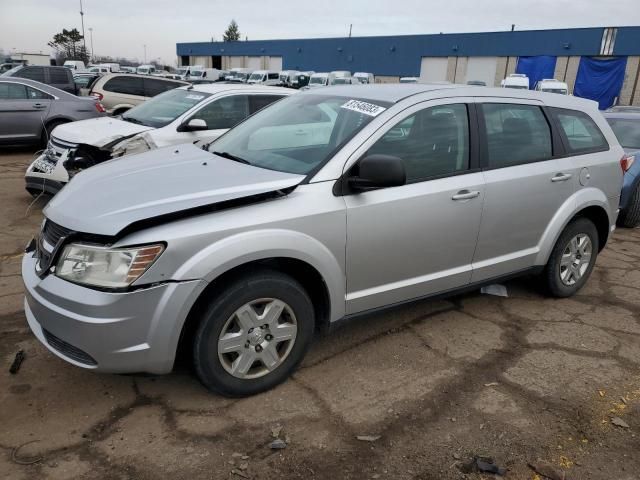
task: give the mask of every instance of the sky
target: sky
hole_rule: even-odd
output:
[[[243,38],[258,39],[334,37],[348,36],[349,25],[353,24],[353,36],[492,31],[509,30],[514,23],[517,30],[604,26],[640,25],[639,0],[548,0],[525,1],[507,0],[192,0],[83,0],[84,20],[87,48],[91,49],[89,26],[93,29],[93,54],[144,60],[146,44],[146,60],[172,65],[176,63],[175,45],[179,42],[222,40],[222,35],[232,18],[237,21]],[[6,52],[51,53],[46,43],[64,28],[81,28],[79,0],[0,0],[0,48]]]

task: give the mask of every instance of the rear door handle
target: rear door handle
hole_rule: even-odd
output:
[[[553,182],[561,182],[566,181],[572,178],[572,174],[564,173],[559,173],[552,177],[551,180]]]
[[[456,201],[467,200],[475,198],[479,196],[481,192],[477,191],[461,190],[456,194],[452,196],[452,200]]]

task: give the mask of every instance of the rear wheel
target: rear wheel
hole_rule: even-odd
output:
[[[593,222],[585,218],[577,218],[568,224],[555,245],[545,269],[543,277],[548,291],[552,295],[558,297],[568,297],[573,295],[582,288],[588,279],[594,267],[599,247],[599,242],[597,230]]]
[[[300,284],[292,278],[277,271],[265,270],[239,279],[232,283],[213,300],[203,314],[194,338],[194,365],[198,376],[204,385],[211,390],[227,396],[247,396],[272,388],[286,379],[298,365],[306,353],[313,334],[314,324],[314,309],[306,292]]]
[[[617,224],[621,227],[628,228],[633,228],[640,225],[640,184],[638,184],[635,189],[629,201],[629,203],[626,209],[620,212]]]

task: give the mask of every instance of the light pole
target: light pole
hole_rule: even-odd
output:
[[[147,63],[146,58],[147,58],[146,53],[146,46],[147,48],[146,44],[143,45],[144,51],[144,64],[146,64]]]
[[[83,44],[85,53],[86,55],[86,45],[85,34],[83,16],[84,18],[84,13],[82,7],[82,0],[80,0],[80,6],[81,24],[82,28]]]
[[[92,38],[93,27],[89,27],[90,34],[90,38],[91,44],[90,42],[91,48],[91,62],[93,63],[95,59],[94,56],[93,37]]]

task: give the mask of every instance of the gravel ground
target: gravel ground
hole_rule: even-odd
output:
[[[540,479],[527,464],[542,462],[573,479],[639,480],[640,473],[640,230],[619,230],[601,255],[588,285],[574,299],[544,299],[531,278],[507,283],[508,299],[472,293],[444,300],[423,302],[348,325],[332,335],[318,338],[303,365],[289,381],[272,391],[243,400],[230,400],[206,392],[186,365],[178,365],[174,373],[161,377],[101,375],[70,366],[45,350],[31,335],[24,316],[20,263],[22,248],[41,223],[44,198],[34,201],[24,190],[23,173],[34,152],[27,149],[0,149],[0,360],[0,475],[12,479],[195,479],[286,478],[355,479],[381,478],[458,479],[491,478],[483,473],[464,473],[464,465],[475,456],[488,456],[507,471],[506,479]],[[18,349],[25,349],[26,359],[17,375],[10,375],[8,369]],[[286,450],[271,450],[268,445],[276,436],[287,442]],[[622,427],[611,423],[615,416],[622,420]]]

